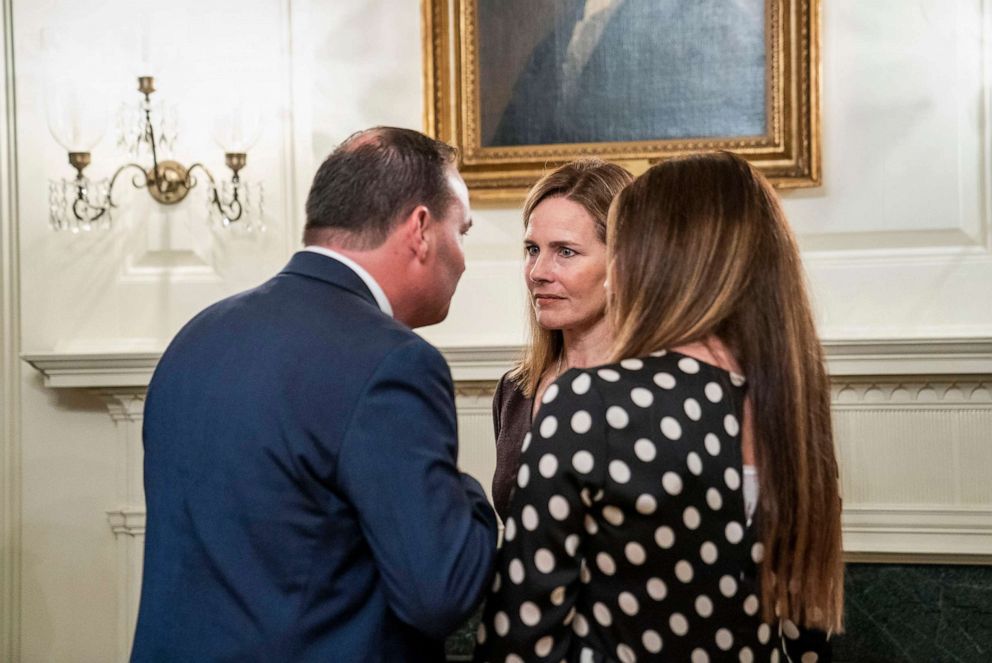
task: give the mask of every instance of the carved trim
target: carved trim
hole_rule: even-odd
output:
[[[950,506],[937,508],[878,505],[845,507],[842,518],[845,552],[860,553],[911,554],[955,556],[966,558],[973,555],[992,556],[992,511],[986,507]]]
[[[992,408],[992,381],[972,381],[968,380],[946,381],[885,381],[878,380],[859,382],[847,381],[833,383],[832,388],[832,401],[836,410],[848,407],[891,407],[903,409],[910,406],[915,410],[947,407]]]
[[[141,387],[121,391],[102,391],[99,395],[104,402],[112,419],[115,423],[120,422],[127,422],[138,423],[143,421],[143,414],[146,388]]]
[[[124,535],[132,537],[144,536],[146,527],[146,510],[142,507],[131,506],[113,510],[107,511],[108,520],[111,528],[114,534],[115,538]]]

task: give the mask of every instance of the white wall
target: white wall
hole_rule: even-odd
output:
[[[251,0],[179,1],[170,17],[156,12],[152,43],[166,43],[158,93],[181,112],[180,161],[202,160],[223,173],[222,155],[209,136],[210,118],[236,88],[253,90],[269,121],[243,175],[266,183],[270,229],[262,238],[225,237],[202,225],[202,200],[195,191],[178,209],[164,210],[119,183],[127,209],[112,232],[72,238],[47,229],[47,178],[71,175],[64,154],[45,129],[43,97],[54,34],[75,57],[57,65],[97,81],[110,104],[138,100],[132,86],[138,18],[152,3],[5,0],[13,19],[12,47],[16,110],[4,120],[16,123],[16,214],[3,220],[15,230],[0,237],[0,248],[9,249],[0,283],[20,283],[7,314],[15,318],[20,340],[4,339],[22,353],[160,350],[184,321],[211,301],[260,282],[279,269],[297,245],[308,182],[321,157],[350,132],[378,123],[422,127],[420,9],[413,0]],[[783,194],[787,211],[801,237],[823,336],[834,341],[992,337],[988,112],[988,40],[991,11],[983,0],[830,0],[823,3],[823,188]],[[38,371],[14,360],[2,366],[21,393],[5,423],[1,483],[21,488],[4,506],[22,525],[4,533],[17,552],[0,558],[20,580],[19,607],[3,627],[14,629],[22,661],[108,661],[120,658],[134,564],[129,533],[114,538],[106,512],[135,502],[136,422],[121,416],[112,421],[105,401],[89,390],[46,388]],[[845,495],[857,519],[851,540],[901,518],[905,532],[964,518],[958,530],[977,532],[980,550],[992,555],[992,497],[984,481],[992,469],[990,374],[966,357],[947,376],[922,365],[893,377],[884,367],[845,377],[836,388],[839,446],[845,466]],[[515,207],[477,207],[467,245],[468,267],[446,323],[423,331],[432,342],[452,349],[520,344],[525,303],[520,275],[521,220]],[[487,482],[492,462],[486,387],[461,387],[462,463]],[[109,134],[94,152],[93,175],[108,174],[121,159]],[[163,245],[160,234],[169,224],[181,226]]]

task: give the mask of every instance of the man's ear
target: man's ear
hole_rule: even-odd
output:
[[[430,228],[433,220],[426,206],[421,205],[416,207],[404,221],[402,225],[406,245],[419,261],[423,262],[428,255],[430,242],[429,238],[431,234]]]

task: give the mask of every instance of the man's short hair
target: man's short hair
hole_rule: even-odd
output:
[[[374,249],[383,243],[397,222],[405,217],[419,205],[425,205],[433,216],[443,216],[453,197],[447,178],[447,169],[455,163],[456,153],[453,147],[412,130],[392,127],[376,127],[349,136],[322,164],[315,175],[306,203],[306,223],[303,240],[305,244],[332,244],[355,250]]]

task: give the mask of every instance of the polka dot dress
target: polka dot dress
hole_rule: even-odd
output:
[[[828,646],[823,637],[808,637],[791,623],[762,624],[756,580],[762,549],[744,509],[740,428],[745,386],[744,378],[676,352],[662,353],[599,368],[569,371],[546,391],[532,430],[523,441],[521,462],[489,599],[477,635],[476,661],[668,661],[828,661]]]

